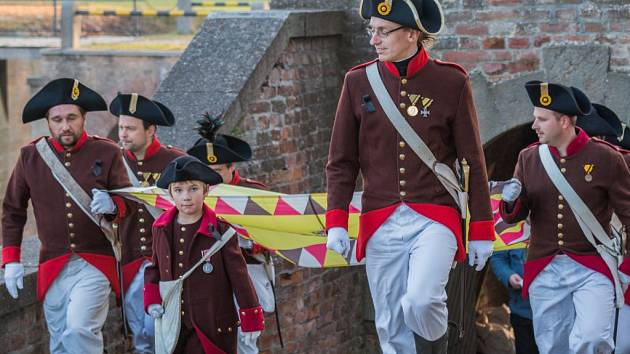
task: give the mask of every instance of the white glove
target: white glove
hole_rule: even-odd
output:
[[[477,240],[475,241],[469,241],[468,247],[469,259],[469,264],[471,267],[475,264],[478,266],[474,269],[477,271],[481,271],[484,267],[487,261],[492,254],[493,250],[493,241],[483,240]]]
[[[243,338],[248,342],[255,342],[261,334],[261,331],[254,331],[252,332],[243,332]]]
[[[164,308],[159,304],[152,304],[148,306],[147,311],[150,316],[155,319],[162,317],[162,316],[164,312]]]
[[[347,230],[341,227],[334,227],[328,230],[328,235],[326,248],[334,251],[346,257],[350,250],[350,242]]]
[[[93,187],[92,194],[93,198],[90,204],[91,212],[95,214],[116,214],[116,206],[109,194],[105,191],[99,190]]]
[[[14,299],[18,299],[18,289],[23,289],[23,285],[24,267],[21,263],[17,262],[13,262],[5,264],[4,275],[4,279],[7,289],[9,293]]]
[[[508,203],[511,204],[518,198],[520,194],[522,189],[522,185],[520,181],[516,178],[512,178],[505,183],[503,187],[502,194],[502,200]]]

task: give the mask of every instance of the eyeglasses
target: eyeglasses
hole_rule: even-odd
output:
[[[382,39],[387,38],[390,34],[403,28],[405,28],[405,26],[401,26],[394,29],[388,30],[380,29],[375,29],[370,27],[366,28],[366,31],[370,38],[374,36],[375,35],[380,38]]]

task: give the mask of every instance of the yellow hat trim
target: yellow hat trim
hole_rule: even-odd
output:
[[[71,94],[71,98],[74,102],[75,101],[79,98],[80,93],[79,86],[79,81],[76,79],[74,79],[74,82]]]
[[[138,95],[137,93],[131,93],[131,97],[129,107],[129,112],[133,114],[135,113],[137,109]]]
[[[541,105],[545,106],[546,107],[550,105],[552,101],[552,99],[550,95],[549,94],[548,83],[541,83],[540,85],[541,93],[539,101],[540,101]]]
[[[218,160],[216,156],[215,154],[214,156],[213,145],[212,143],[208,143],[206,144],[207,154],[207,159],[209,163],[216,163]]]

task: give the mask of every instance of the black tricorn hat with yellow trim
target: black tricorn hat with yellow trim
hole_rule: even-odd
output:
[[[397,23],[404,26],[422,31],[426,34],[433,35],[438,34],[442,29],[444,22],[444,16],[440,5],[437,0],[361,0],[360,9],[360,15],[365,19],[369,19],[373,16]]]
[[[590,114],[586,115],[578,115],[577,120],[577,125],[581,128],[590,136],[603,137],[609,140],[606,136],[615,139],[621,136],[623,132],[622,124],[617,115],[610,109],[604,105],[593,103],[593,108]]]
[[[52,81],[47,84],[34,95],[25,105],[22,115],[23,124],[45,118],[50,108],[58,105],[67,104],[77,105],[87,112],[96,111],[103,111],[107,110],[107,105],[103,97],[96,92],[81,83],[77,79],[65,78],[60,78]]]
[[[156,186],[160,188],[167,189],[171,183],[176,182],[198,180],[210,185],[215,185],[223,182],[221,175],[216,172],[198,159],[192,156],[185,155],[177,158],[169,163],[166,168],[162,171],[160,177],[156,182]]]
[[[113,115],[119,116],[124,115],[134,117],[152,124],[163,126],[171,126],[175,124],[175,119],[170,109],[158,102],[147,98],[136,93],[124,94],[118,93],[117,97],[110,103],[109,110]]]
[[[533,106],[547,109],[570,116],[587,115],[591,113],[592,107],[589,99],[582,91],[574,87],[567,87],[563,85],[538,81],[530,81],[524,84]]]
[[[246,142],[238,138],[232,136],[221,134],[217,134],[218,130],[224,123],[219,116],[212,116],[206,113],[202,119],[197,121],[198,125],[197,130],[202,137],[195,142],[194,146],[187,151],[188,154],[194,156],[210,165],[215,165],[246,161],[250,160],[252,156],[252,151],[250,145]]]

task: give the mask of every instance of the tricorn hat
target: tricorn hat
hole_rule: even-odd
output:
[[[591,113],[592,107],[589,99],[582,91],[574,87],[568,87],[558,84],[536,81],[530,81],[525,84],[526,90],[533,105],[536,107],[544,108],[570,116],[587,115]]]
[[[365,19],[369,19],[374,16],[397,23],[404,26],[422,31],[426,34],[433,35],[438,34],[442,29],[444,22],[444,16],[440,5],[437,0],[362,0],[360,4],[360,15]]]
[[[176,182],[198,180],[210,185],[215,185],[223,182],[222,177],[208,166],[192,156],[183,155],[177,158],[169,163],[165,169],[162,172],[155,185],[160,188],[167,189],[171,183]]]
[[[610,109],[603,105],[592,103],[593,108],[590,114],[586,115],[577,115],[577,125],[581,128],[590,136],[606,137],[617,138],[621,136],[623,132],[622,124],[617,115]]]
[[[23,124],[38,120],[45,117],[50,109],[55,106],[65,104],[73,104],[79,106],[86,112],[107,110],[107,105],[104,99],[96,92],[81,83],[77,79],[63,78],[52,80],[47,84],[34,95],[25,105],[22,115]]]
[[[147,98],[136,93],[125,94],[119,93],[110,104],[109,109],[110,113],[117,116],[125,115],[134,117],[152,124],[163,126],[170,126],[174,125],[175,121],[173,114],[166,106],[156,101]]]
[[[224,164],[251,160],[252,155],[252,150],[248,143],[238,138],[232,136],[221,134],[217,134],[217,131],[224,123],[219,116],[212,116],[206,113],[202,119],[198,120],[198,126],[197,130],[202,137],[195,142],[194,146],[187,151],[188,154],[194,156],[210,165]]]

